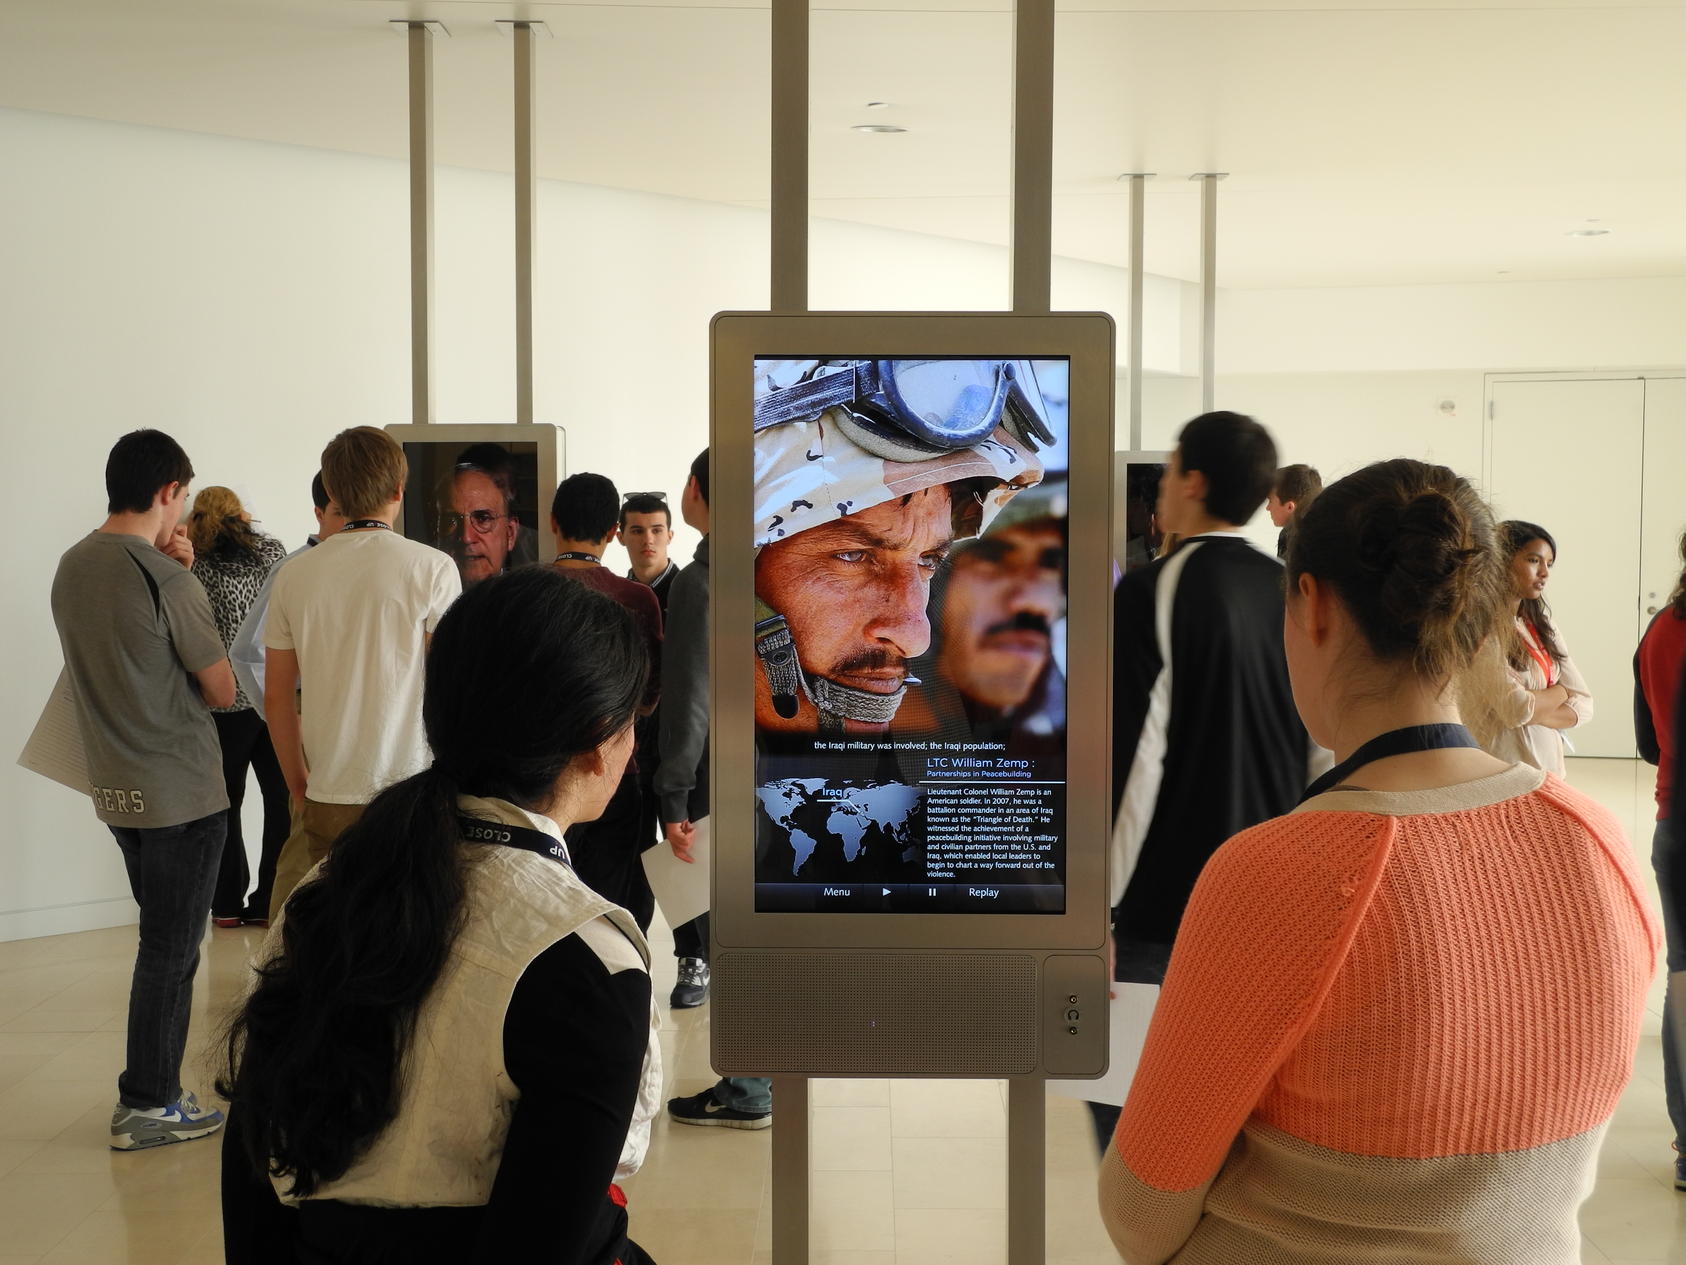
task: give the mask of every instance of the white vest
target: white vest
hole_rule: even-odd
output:
[[[587,888],[569,867],[528,851],[500,846],[467,845],[465,920],[437,982],[420,1009],[404,1067],[399,1109],[395,1118],[341,1178],[321,1185],[311,1197],[384,1207],[479,1206],[488,1203],[519,1093],[503,1062],[503,1022],[516,985],[533,960],[567,935],[578,933],[611,973],[648,970],[649,950],[631,915]],[[617,1177],[629,1176],[641,1164],[651,1122],[660,1098],[659,1014],[652,999],[652,1024],[639,1099]],[[502,801],[463,796],[458,803],[466,815],[561,835],[554,823]],[[291,1180],[274,1180],[279,1193]]]

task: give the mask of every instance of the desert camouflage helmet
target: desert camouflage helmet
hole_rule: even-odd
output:
[[[938,359],[893,361],[861,360],[760,361],[756,369],[754,454],[754,545],[757,550],[793,535],[921,490],[947,485],[950,489],[956,538],[978,535],[1014,496],[1040,482],[1044,470],[1035,450],[1054,441],[1032,364],[1023,360]],[[854,689],[803,670],[785,618],[758,600],[756,643],[780,716],[795,716],[799,691],[816,703],[823,731],[840,731],[844,718],[883,724],[892,718],[906,689],[884,696]]]

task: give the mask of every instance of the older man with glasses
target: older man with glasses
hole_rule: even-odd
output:
[[[513,486],[501,484],[492,471],[475,464],[463,462],[453,468],[447,488],[443,488],[437,522],[438,545],[455,559],[464,587],[504,571],[510,563],[520,525],[514,510]]]

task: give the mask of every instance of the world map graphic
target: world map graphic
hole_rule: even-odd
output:
[[[764,877],[816,881],[837,881],[857,870],[860,880],[886,879],[922,854],[922,789],[893,782],[845,782],[816,778],[793,778],[774,781],[757,788],[758,801],[777,834],[762,851]]]

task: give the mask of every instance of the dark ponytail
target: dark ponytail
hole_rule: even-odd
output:
[[[1442,680],[1469,666],[1504,616],[1508,556],[1500,557],[1490,513],[1468,482],[1447,468],[1402,458],[1368,466],[1326,488],[1311,504],[1290,536],[1286,564],[1290,593],[1300,574],[1310,574],[1335,588],[1378,658],[1405,662],[1425,679]]]
[[[438,623],[426,665],[422,722],[436,759],[430,769],[383,790],[338,841],[315,879],[298,887],[286,905],[278,951],[257,968],[258,984],[228,1026],[228,1068],[217,1089],[241,1110],[253,1170],[291,1179],[290,1193],[303,1198],[343,1175],[394,1118],[401,1100],[403,1063],[421,1007],[442,971],[465,915],[464,853],[457,818],[458,794],[494,797],[543,812],[569,763],[620,733],[636,716],[650,665],[631,618],[621,606],[548,568],[525,568],[476,584]]]

